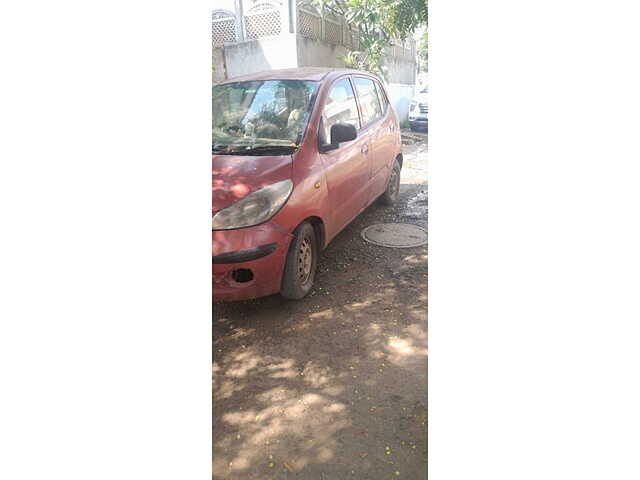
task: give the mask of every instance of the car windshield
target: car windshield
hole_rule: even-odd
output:
[[[315,94],[318,88],[318,82],[294,80],[268,80],[231,83],[213,87],[213,152],[219,154],[257,153],[271,154],[271,150],[296,150],[301,142],[307,127]]]

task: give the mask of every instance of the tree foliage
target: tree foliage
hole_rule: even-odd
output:
[[[425,30],[418,44],[418,57],[420,64],[420,71],[428,71],[428,32]]]
[[[393,39],[404,40],[415,33],[420,26],[427,24],[428,19],[427,0],[314,0],[315,4],[322,10],[327,10],[345,18],[350,25],[358,25],[361,33],[359,50],[352,50],[342,59],[347,66],[373,72],[386,78],[386,72],[382,61],[386,47],[390,46]]]
[[[385,27],[391,32],[393,36],[404,40],[406,38],[411,35],[420,27],[428,25],[428,15],[427,0],[399,0],[390,2],[395,6],[389,11],[390,16],[386,19],[386,23]]]

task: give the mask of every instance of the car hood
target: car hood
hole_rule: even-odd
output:
[[[253,192],[277,182],[292,178],[292,156],[257,156],[213,155],[212,163],[213,167],[212,191],[213,197],[213,212],[216,212],[233,204]]]

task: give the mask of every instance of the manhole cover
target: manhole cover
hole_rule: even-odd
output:
[[[362,232],[363,239],[376,245],[395,248],[410,248],[425,245],[427,242],[427,234],[426,230],[418,226],[411,224],[402,224],[392,223],[390,224],[378,224],[367,227]]]

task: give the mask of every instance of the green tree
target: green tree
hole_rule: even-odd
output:
[[[421,71],[428,71],[428,32],[425,30],[419,42],[418,47],[419,69]]]
[[[359,49],[350,51],[342,60],[350,67],[370,71],[386,77],[386,72],[382,63],[385,49],[390,46],[393,39],[403,40],[412,35],[422,25],[426,25],[428,20],[427,0],[313,0],[321,10],[330,11],[345,18],[348,23],[359,26],[361,34]]]
[[[383,26],[395,37],[403,40],[414,33],[419,27],[428,25],[428,15],[427,0],[399,0],[390,2],[393,6],[389,12],[389,17],[385,19]]]

